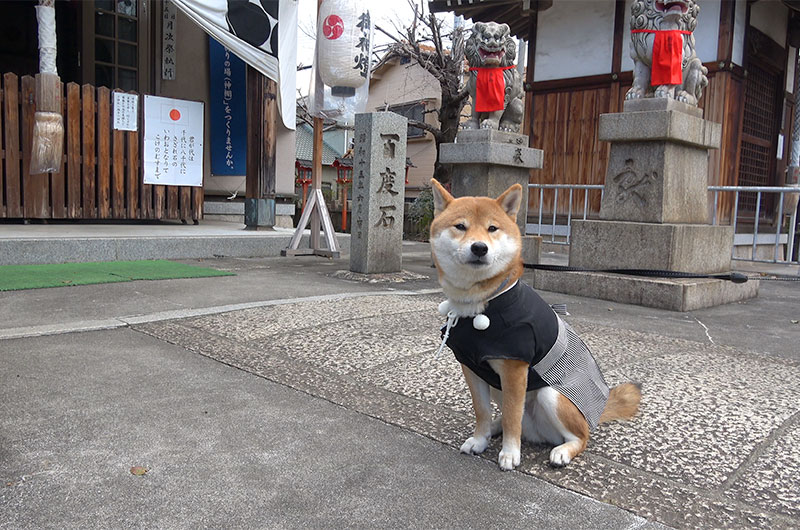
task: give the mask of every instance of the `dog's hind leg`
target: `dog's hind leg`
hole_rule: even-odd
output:
[[[571,401],[555,389],[551,387],[544,387],[537,395],[537,412],[541,411],[537,416],[538,430],[547,441],[557,445],[551,451],[549,458],[551,465],[558,467],[565,466],[585,449],[589,438],[589,427],[581,412]]]
[[[492,410],[490,392],[490,386],[466,366],[462,364],[462,368],[472,399],[473,407],[475,414],[476,422],[473,436],[467,439],[461,446],[460,451],[469,454],[480,454],[488,447],[489,440],[492,435]]]
[[[504,359],[494,359],[488,361],[493,370],[500,376],[503,392],[502,415],[503,443],[497,460],[502,470],[513,470],[521,461],[521,441],[522,419],[524,410],[527,386],[527,378],[530,365],[523,361]]]

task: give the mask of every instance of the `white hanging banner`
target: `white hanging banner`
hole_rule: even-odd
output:
[[[186,186],[203,186],[203,103],[162,97],[144,95],[144,147],[143,184]]]
[[[297,0],[170,0],[210,35],[244,61],[278,84],[278,105],[285,128],[295,130],[296,105]]]

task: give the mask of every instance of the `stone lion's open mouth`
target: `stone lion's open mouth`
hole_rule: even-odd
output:
[[[504,49],[494,50],[488,50],[482,47],[478,47],[478,51],[481,57],[484,61],[487,59],[491,59],[501,61],[505,53]]]
[[[684,0],[657,0],[655,3],[656,10],[666,13],[686,13],[688,9],[688,3]]]

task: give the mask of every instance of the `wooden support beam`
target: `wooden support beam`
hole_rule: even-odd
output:
[[[336,258],[340,257],[340,251],[331,219],[325,203],[321,188],[322,180],[323,122],[322,118],[314,117],[313,123],[312,185],[309,199],[306,203],[297,227],[289,246],[280,252],[282,256],[308,255],[315,255]],[[298,249],[304,229],[310,222],[310,249]],[[321,82],[317,81],[315,88],[317,97],[322,97],[323,89]],[[320,229],[321,227],[327,244],[327,249],[321,246]],[[318,0],[318,12],[322,0]]]
[[[529,136],[529,147],[534,147],[533,140],[534,99],[533,88],[535,69],[535,60],[538,17],[538,13],[534,11],[530,15],[529,27],[528,32],[526,68],[525,72],[524,89],[525,98],[524,103],[524,110],[522,134]]]
[[[248,130],[245,199],[245,223],[248,230],[272,229],[274,222],[274,203],[276,180],[276,146],[278,113],[277,108],[277,83],[263,75],[255,69],[247,66],[247,124]]]

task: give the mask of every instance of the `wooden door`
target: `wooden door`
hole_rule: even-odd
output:
[[[84,83],[127,91],[150,92],[152,66],[150,60],[152,26],[151,1],[143,0],[91,0],[83,3],[83,12],[82,75]]]

